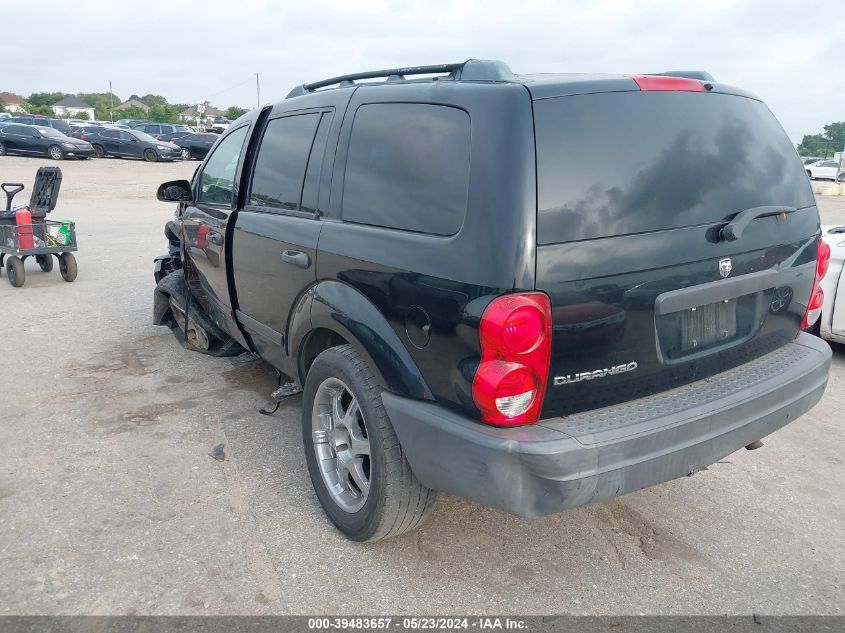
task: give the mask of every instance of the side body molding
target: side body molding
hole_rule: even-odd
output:
[[[434,400],[433,394],[411,356],[393,329],[378,308],[365,296],[353,287],[338,281],[326,280],[312,287],[303,299],[310,304],[310,319],[304,318],[309,313],[308,306],[298,303],[291,320],[288,351],[292,359],[297,359],[303,341],[311,330],[321,328],[336,332],[357,349],[370,363],[385,386],[392,392],[412,398]]]

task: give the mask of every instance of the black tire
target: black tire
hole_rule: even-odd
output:
[[[813,175],[812,177],[812,172],[810,170],[806,170],[807,175],[812,181]]]
[[[54,266],[53,257],[48,254],[46,255],[37,255],[36,260],[40,267],[43,272],[48,273],[52,271]]]
[[[181,153],[182,159],[185,160],[192,160],[193,158],[192,153],[191,155],[190,149],[184,148],[182,148]]]
[[[147,148],[144,152],[143,156],[146,162],[157,162],[159,157],[155,150]]]
[[[6,149],[4,143],[0,142],[0,156],[5,156],[6,154]]]
[[[10,283],[14,287],[22,287],[25,282],[25,271],[23,262],[18,256],[11,256],[5,259],[5,264],[7,273],[7,277]]]
[[[67,282],[73,282],[77,276],[77,264],[75,258],[72,253],[62,253],[59,257],[59,265],[62,278]]]
[[[98,158],[102,158],[106,156],[106,153],[104,147],[98,144],[93,144],[93,149],[94,157]]]
[[[56,145],[51,145],[48,149],[47,154],[51,159],[56,160],[63,160],[65,156],[65,152],[60,146]]]
[[[421,525],[429,515],[436,499],[436,492],[425,487],[416,479],[405,457],[394,430],[381,401],[383,388],[362,356],[349,345],[343,345],[323,351],[312,364],[305,381],[302,409],[302,427],[306,461],[313,486],[321,506],[331,521],[345,536],[356,541],[373,541],[402,534]],[[340,379],[357,401],[365,424],[366,434],[370,446],[369,467],[369,490],[363,505],[356,512],[346,512],[331,496],[321,473],[313,438],[313,411],[318,390],[329,379]]]

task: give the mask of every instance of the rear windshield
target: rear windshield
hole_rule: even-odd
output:
[[[803,166],[785,132],[765,105],[751,98],[711,93],[658,92],[622,92],[541,99],[534,103],[538,170],[538,243],[545,244],[645,232],[719,221],[746,208],[779,204],[803,209],[815,203]]]

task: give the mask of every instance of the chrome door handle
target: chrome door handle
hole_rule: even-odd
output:
[[[311,263],[310,258],[307,254],[300,251],[292,250],[287,250],[281,253],[281,257],[283,262],[290,264],[303,269],[307,269]]]

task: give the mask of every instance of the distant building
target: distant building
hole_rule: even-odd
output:
[[[122,103],[114,109],[117,110],[123,110],[131,108],[136,108],[146,113],[149,112],[150,107],[138,100],[134,99],[130,99]]]
[[[212,106],[205,104],[205,112],[200,116],[197,111],[197,106],[192,106],[179,114],[179,118],[184,122],[195,122],[198,117],[207,120],[213,120],[214,117],[219,117],[224,116],[224,112]]]
[[[22,113],[26,112],[25,100],[19,96],[9,92],[0,92],[0,101],[4,105],[7,112],[12,113]]]
[[[66,115],[71,117],[76,116],[83,112],[87,114],[89,120],[95,120],[95,108],[76,97],[71,95],[52,105],[51,108],[56,116],[61,117]]]

